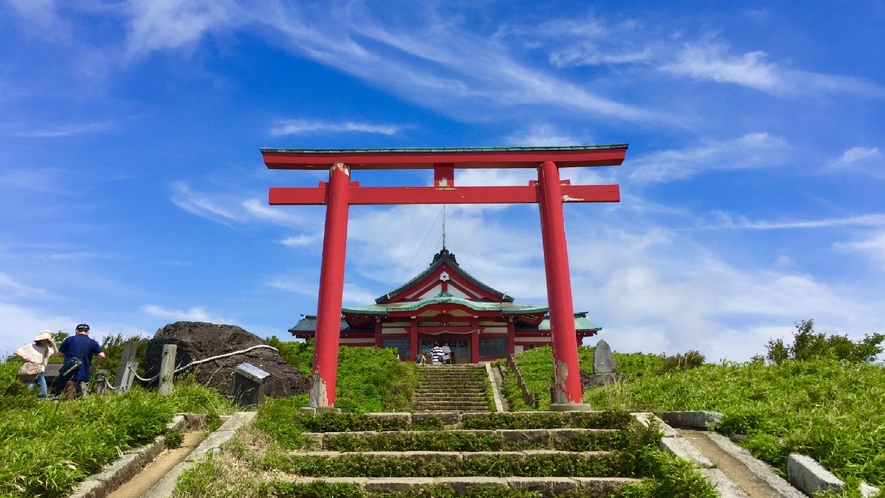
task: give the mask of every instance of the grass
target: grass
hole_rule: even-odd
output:
[[[27,391],[15,377],[17,362],[0,363],[0,462],[0,496],[27,496],[56,497],[69,495],[79,482],[119,457],[122,451],[149,443],[157,436],[167,433],[166,426],[177,412],[196,412],[210,414],[210,422],[217,426],[222,413],[229,413],[234,409],[224,397],[203,387],[185,382],[176,384],[176,388],[171,395],[163,396],[137,388],[120,396],[91,396],[71,402],[39,402],[32,392]]]
[[[863,363],[843,363],[833,359],[821,359],[802,361],[788,360],[776,365],[761,362],[706,364],[696,369],[664,371],[664,355],[615,353],[617,371],[628,378],[624,383],[591,389],[585,392],[583,401],[598,409],[620,409],[633,411],[710,410],[725,413],[725,418],[717,430],[727,434],[737,433],[748,436],[742,444],[756,456],[770,463],[785,475],[788,453],[796,452],[811,456],[854,489],[862,481],[881,487],[885,485],[885,369],[878,365]],[[522,374],[533,389],[546,392],[551,384],[552,357],[550,348],[537,348],[515,357]],[[514,384],[505,383],[506,395],[511,405],[526,409]],[[579,354],[582,371],[592,371],[592,348],[580,348]]]

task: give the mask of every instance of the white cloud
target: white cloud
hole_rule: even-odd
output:
[[[702,42],[694,44],[686,44],[675,56],[675,61],[661,64],[658,69],[675,75],[688,76],[698,80],[735,84],[773,94],[796,94],[800,95],[845,92],[862,94],[880,98],[885,97],[885,88],[858,78],[782,68],[774,63],[767,62],[768,54],[760,50],[747,52],[741,55],[731,55],[727,45],[713,42]]]
[[[873,214],[859,215],[840,218],[829,218],[806,220],[787,220],[783,221],[751,220],[744,216],[733,216],[727,213],[718,212],[716,216],[716,220],[706,224],[704,228],[722,228],[731,229],[764,230],[805,229],[857,226],[878,227],[885,226],[885,214]]]
[[[237,324],[236,320],[212,314],[203,307],[192,307],[186,310],[181,310],[167,309],[158,305],[145,305],[140,308],[147,315],[169,320],[206,322],[220,324]]]
[[[157,50],[177,48],[200,39],[205,33],[221,26],[231,26],[248,19],[233,0],[199,0],[187,2],[172,0],[133,0],[127,6],[130,14],[128,47],[131,53],[143,53]]]
[[[301,247],[315,244],[321,242],[323,239],[323,233],[310,235],[304,234],[288,237],[282,240],[280,243],[288,247]]]
[[[883,268],[885,268],[885,231],[880,231],[865,239],[851,242],[838,242],[833,244],[833,248],[840,251],[849,252],[854,252],[862,254]],[[885,215],[883,219],[881,226],[885,226]]]
[[[220,204],[214,199],[208,195],[197,193],[192,191],[188,183],[184,181],[173,182],[171,186],[173,191],[170,200],[177,206],[186,211],[199,216],[224,223],[231,221],[243,221],[244,217],[242,213],[236,212],[230,208]]]
[[[716,171],[775,167],[783,162],[785,151],[789,149],[789,145],[784,139],[765,133],[751,133],[730,141],[707,141],[704,145],[682,149],[654,152],[630,160],[631,172],[629,179],[647,182],[663,182],[684,179],[701,174],[707,171]]]
[[[39,331],[45,329],[55,331],[59,330],[72,331],[77,322],[67,316],[52,314],[36,308],[20,306],[0,301],[0,314],[3,318],[3,322],[0,328],[0,354],[9,353],[30,342]]]
[[[36,295],[45,294],[44,290],[31,287],[21,284],[5,273],[0,272],[0,295],[12,296],[10,295],[23,296]]]
[[[90,122],[88,123],[70,123],[50,128],[26,130],[16,129],[8,124],[3,127],[4,129],[0,132],[0,136],[5,136],[17,138],[29,138],[33,139],[54,138],[58,138],[76,135],[107,132],[114,126],[109,122]]]
[[[506,143],[517,146],[558,146],[575,145],[583,143],[588,143],[588,140],[580,140],[574,137],[553,125],[549,124],[537,124],[517,132],[506,138]]]
[[[847,172],[863,174],[879,178],[885,178],[885,155],[878,148],[874,147],[870,148],[858,146],[848,149],[838,158],[827,163],[823,168],[823,172],[842,174]]]
[[[727,47],[715,44],[709,45],[695,45],[687,44],[676,57],[676,62],[665,64],[659,68],[663,71],[678,75],[686,75],[697,79],[736,84],[770,92],[782,91],[785,86],[775,64],[765,63],[766,53],[759,51],[747,52],[741,56],[734,56],[727,54]]]
[[[271,136],[281,136],[314,133],[344,133],[349,132],[383,134],[384,135],[394,135],[400,132],[404,128],[400,126],[363,123],[348,121],[337,123],[333,123],[314,121],[301,120],[280,120],[270,131]]]

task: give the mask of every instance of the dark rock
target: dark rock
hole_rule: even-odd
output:
[[[153,377],[159,372],[163,346],[169,344],[176,344],[176,369],[195,361],[246,349],[265,343],[259,337],[235,325],[221,325],[199,322],[182,322],[167,325],[157,331],[154,337],[148,341],[146,366],[148,378]],[[266,383],[266,395],[272,397],[285,397],[308,393],[310,380],[286,362],[275,350],[268,348],[258,348],[248,352],[214,360],[190,367],[176,375],[193,374],[199,383],[214,387],[224,394],[233,396],[233,379],[231,374],[236,366],[242,363],[249,363],[271,374]]]
[[[617,373],[603,373],[589,374],[581,371],[582,388],[585,390],[594,387],[599,387],[611,384],[622,382],[626,380],[626,377]]]

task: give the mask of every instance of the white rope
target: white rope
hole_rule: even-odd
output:
[[[219,359],[246,353],[255,349],[264,348],[272,349],[278,353],[278,349],[268,345],[257,345],[252,347],[242,350],[215,356],[200,360],[197,360],[174,370],[173,374],[178,373],[192,366],[197,365],[218,359]],[[143,382],[151,382],[157,379],[160,375],[159,373],[153,377],[149,378],[140,377],[130,365],[129,369],[137,379]]]

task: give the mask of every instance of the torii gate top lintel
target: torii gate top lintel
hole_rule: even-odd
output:
[[[459,168],[537,168],[540,163],[551,161],[560,167],[615,166],[621,164],[625,157],[628,144],[554,147],[482,147],[460,148],[405,148],[383,149],[292,149],[260,148],[264,161],[269,169],[315,170],[328,168],[334,163],[344,163],[354,170],[413,169],[433,169],[440,164],[452,164]]]

